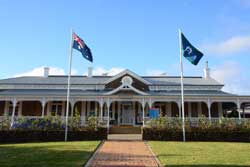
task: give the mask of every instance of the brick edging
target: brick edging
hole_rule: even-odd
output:
[[[156,155],[155,154],[152,150],[150,144],[149,146],[148,141],[145,140],[143,141],[150,151],[154,158],[154,159],[156,162],[158,166],[159,167],[163,167],[160,162]]]
[[[88,165],[90,165],[94,158],[101,148],[102,146],[105,142],[105,140],[102,140],[102,141],[95,150],[94,153],[93,153],[85,164],[82,165],[85,167],[91,167]]]

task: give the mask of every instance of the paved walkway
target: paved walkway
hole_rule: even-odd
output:
[[[158,167],[158,164],[150,150],[144,141],[105,141],[101,147],[100,147],[86,166],[91,167]]]

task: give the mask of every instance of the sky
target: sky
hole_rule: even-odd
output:
[[[71,28],[85,41],[92,51],[94,60],[92,64],[82,58],[81,53],[73,50],[73,62],[72,66],[74,75],[84,75],[90,65],[94,68],[94,74],[99,75],[106,73],[114,75],[125,69],[129,69],[140,75],[161,75],[165,73],[170,76],[180,76],[178,29],[180,28],[191,43],[205,54],[197,66],[192,65],[184,58],[184,76],[203,76],[203,69],[207,60],[211,71],[212,77],[225,85],[223,91],[239,94],[250,94],[250,68],[249,64],[250,58],[250,0],[209,0],[205,1],[189,0],[177,0],[173,1],[159,0],[83,0],[76,1],[52,0],[37,0],[33,1],[23,0],[1,0],[0,5],[0,54],[1,58],[0,65],[0,79],[20,76],[43,75],[43,67],[50,67],[50,74],[57,75],[63,75],[68,73],[68,64],[70,48]]]

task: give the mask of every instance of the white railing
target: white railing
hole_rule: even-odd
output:
[[[217,118],[210,118],[210,119],[207,117],[195,117],[189,118],[191,117],[186,117],[185,120],[186,123],[190,123],[191,126],[196,126],[200,123],[205,122],[215,125],[218,125],[223,123],[223,121],[230,121],[234,122],[238,124],[245,122],[250,122],[250,118],[227,118],[223,117]],[[174,122],[179,122],[181,125],[182,121],[182,118],[178,117],[167,117],[167,123],[170,124]],[[145,119],[144,120],[146,125],[150,125],[152,123],[151,121],[155,119],[150,119],[149,117],[145,117]]]
[[[185,120],[186,122],[190,122],[191,126],[195,126],[199,124],[201,121],[205,121],[210,123],[213,124],[220,124],[224,120],[229,121],[227,120],[234,121],[237,123],[241,123],[245,121],[250,122],[250,118],[240,118],[242,119],[236,118],[223,118],[225,117],[217,118],[210,118],[210,119],[207,117],[186,117]],[[0,116],[0,128],[9,124],[10,125],[11,120],[11,116]],[[109,124],[108,123],[108,117],[104,116],[106,117],[99,118],[101,117],[98,117],[98,125],[101,126],[106,127],[111,125]],[[20,119],[40,119],[43,117],[39,116],[15,116],[14,118],[14,122],[16,122]],[[175,121],[179,121],[181,124],[181,118],[179,117],[166,117],[169,124]],[[83,116],[81,117],[80,118],[80,125],[78,126],[86,126],[88,122],[87,117]],[[60,120],[63,122],[65,121],[66,117],[58,116],[50,116],[49,118]],[[145,125],[150,125],[150,124],[152,120],[148,117],[144,117],[144,121]],[[68,117],[68,120],[71,121],[73,117]],[[133,123],[134,119],[132,119],[128,122]],[[122,122],[119,124],[123,124]],[[47,118],[49,117],[44,117]]]

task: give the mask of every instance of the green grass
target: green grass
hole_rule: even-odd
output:
[[[89,158],[100,142],[101,141],[85,141],[81,142],[59,142],[37,143],[15,144],[0,144],[0,166],[3,167],[19,166],[32,167],[47,167],[54,166],[65,167],[82,166]]]
[[[172,167],[238,167],[236,166],[245,167],[250,167],[250,143],[246,143],[212,142],[188,142],[184,143],[182,142],[175,142],[153,141],[148,142],[152,148],[152,149],[159,159],[162,165]]]

